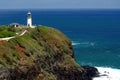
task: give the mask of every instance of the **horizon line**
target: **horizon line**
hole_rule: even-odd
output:
[[[22,10],[30,11],[35,10],[47,11],[54,10],[58,11],[65,10],[69,11],[72,10],[97,10],[95,11],[99,10],[103,10],[106,11],[104,10],[108,11],[113,10],[111,11],[116,10],[114,11],[119,10],[120,10],[120,9],[108,9],[110,8],[106,9],[104,8],[105,9],[101,8],[97,9],[93,8],[86,8],[82,9],[84,8],[80,9],[41,9],[33,8],[29,9],[23,8],[25,9],[0,9],[1,10],[17,10],[15,11],[19,10],[17,11]]]

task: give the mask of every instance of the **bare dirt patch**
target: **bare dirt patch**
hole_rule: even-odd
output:
[[[23,50],[25,49],[18,44],[16,44],[16,49],[21,52],[25,51]]]

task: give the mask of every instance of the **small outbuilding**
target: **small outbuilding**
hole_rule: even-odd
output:
[[[18,23],[12,23],[8,26],[13,27],[15,28],[20,26],[20,24]]]

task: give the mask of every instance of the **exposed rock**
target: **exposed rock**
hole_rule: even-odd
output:
[[[39,73],[38,68],[37,70],[37,66],[36,68],[34,64],[33,66],[27,65],[19,65],[21,66],[9,69],[10,74],[10,78],[8,79],[13,80],[34,80],[34,77],[38,75]]]
[[[87,76],[90,77],[97,77],[99,73],[98,72],[97,68],[89,66],[81,66],[83,67],[85,71]]]
[[[0,80],[9,80],[10,78],[10,73],[8,69],[9,68],[1,67],[0,68]]]

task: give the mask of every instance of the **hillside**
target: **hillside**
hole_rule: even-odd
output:
[[[33,29],[27,29],[27,31],[24,35],[20,36],[16,36],[16,37],[7,41],[0,41],[0,80],[2,79],[13,80],[91,80],[94,75],[95,77],[97,73],[97,69],[87,66],[83,66],[83,67],[77,64],[74,59],[74,54],[71,43],[70,39],[69,39],[62,33],[60,31],[53,28],[42,26],[41,27],[37,27]]]

